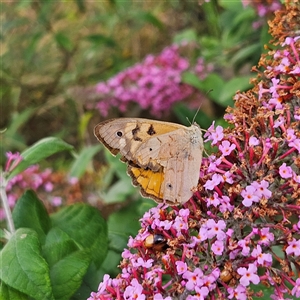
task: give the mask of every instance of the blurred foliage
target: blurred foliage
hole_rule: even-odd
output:
[[[200,6],[197,2],[185,1],[144,2],[128,1],[103,1],[99,2],[81,1],[56,2],[51,1],[14,1],[2,3],[1,69],[1,101],[2,117],[0,121],[0,128],[7,128],[7,132],[1,135],[1,163],[6,150],[23,150],[26,146],[50,134],[62,138],[77,147],[95,142],[90,133],[97,116],[89,116],[90,122],[83,122],[85,112],[82,105],[85,99],[75,102],[67,91],[73,86],[87,86],[107,79],[118,72],[140,60],[148,53],[159,53],[165,46],[182,41],[195,42],[198,46],[198,54],[216,66],[219,80],[212,80],[216,85],[207,84],[207,89],[219,90],[212,99],[217,102],[217,109],[232,102],[227,96],[225,100],[217,98],[222,91],[221,84],[224,90],[229,87],[223,83],[238,74],[243,74],[248,81],[250,67],[257,62],[264,43],[268,38],[264,29],[253,30],[252,24],[257,16],[251,8],[244,9],[239,1],[225,1],[206,3]],[[215,108],[208,113],[214,118],[216,113]],[[246,83],[241,83],[244,89]]]
[[[68,169],[69,176],[81,178],[75,194],[85,201],[97,206],[108,221],[108,235],[110,240],[108,253],[102,269],[95,270],[91,265],[85,278],[91,285],[82,288],[82,293],[88,294],[91,287],[95,290],[104,273],[116,274],[116,265],[120,260],[120,253],[126,245],[129,234],[134,235],[139,227],[138,220],[140,215],[156,203],[140,200],[137,189],[132,187],[125,171],[126,166],[107,154],[98,155],[97,162],[92,163],[94,155],[100,149],[93,135],[93,128],[100,118],[98,113],[84,109],[85,99],[74,100],[70,91],[73,87],[88,87],[107,79],[144,58],[149,53],[158,53],[165,47],[171,44],[186,41],[194,44],[197,51],[191,54],[190,61],[195,62],[198,57],[203,57],[205,62],[212,65],[214,70],[204,81],[187,72],[181,80],[199,89],[205,96],[203,103],[196,103],[192,112],[184,102],[175,105],[172,112],[166,112],[165,119],[186,124],[194,119],[196,109],[201,105],[201,110],[197,115],[195,120],[203,128],[207,128],[214,119],[218,125],[222,123],[226,105],[233,105],[232,97],[237,90],[248,89],[251,67],[256,64],[269,38],[265,25],[253,30],[253,23],[258,19],[252,7],[243,8],[239,0],[233,1],[212,1],[201,5],[196,1],[182,0],[152,1],[122,1],[118,0],[88,1],[81,0],[61,2],[53,1],[21,1],[2,2],[1,62],[1,75],[0,164],[3,165],[6,151],[24,151],[28,146],[45,137],[52,136],[62,139],[80,150],[72,155],[68,151],[51,159],[51,166],[55,169]],[[94,190],[96,184],[99,190],[93,197],[83,197],[83,190]],[[134,108],[125,114],[130,117],[136,111]],[[114,111],[113,116],[123,116],[120,112]],[[142,112],[141,118],[147,116],[147,112]],[[83,176],[85,170],[89,170],[89,175]],[[62,194],[67,193],[62,188]]]

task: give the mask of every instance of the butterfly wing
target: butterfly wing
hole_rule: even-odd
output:
[[[97,138],[101,142],[115,155],[120,152],[123,161],[128,163],[128,173],[132,178],[133,184],[141,187],[141,192],[143,196],[151,198],[158,202],[166,201],[167,203],[177,204],[186,202],[193,194],[192,189],[197,186],[202,157],[203,145],[201,131],[198,125],[194,125],[187,127],[178,124],[142,119],[134,119],[125,118],[109,120],[101,123],[96,126],[94,131]]]
[[[163,180],[159,192],[154,196],[159,198],[162,195],[163,200],[169,203],[177,204],[184,203],[193,195],[193,188],[197,187],[198,181],[203,149],[203,142],[200,128],[196,124],[189,127],[180,128],[175,131],[154,137],[148,140],[139,147],[135,154],[137,163],[145,169],[155,170],[159,169],[155,172],[163,174]],[[147,179],[150,184],[150,178],[147,178],[146,174],[141,174],[143,184],[139,184],[144,191],[148,191],[150,187],[145,187]],[[154,200],[161,202],[156,199]]]
[[[94,129],[94,133],[98,140],[108,148],[113,155],[120,153],[123,157],[130,161],[134,161],[135,152],[140,146],[152,137],[176,130],[184,126],[177,124],[137,118],[133,119],[129,118],[120,118],[118,119],[111,119],[98,124]]]

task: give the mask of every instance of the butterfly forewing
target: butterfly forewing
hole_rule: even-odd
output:
[[[123,161],[128,163],[128,173],[132,178],[134,184],[140,186],[142,195],[153,199],[158,202],[166,201],[167,203],[179,204],[185,203],[193,194],[192,190],[197,186],[198,181],[203,149],[203,144],[201,130],[198,125],[194,125],[187,127],[177,124],[144,119],[114,119],[103,122],[97,125],[94,131],[97,138],[101,142],[115,155],[120,151]]]

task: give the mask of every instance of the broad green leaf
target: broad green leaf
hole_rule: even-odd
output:
[[[108,229],[110,245],[110,249],[113,249],[121,252],[126,245],[128,241],[130,235],[134,237],[137,233],[140,227],[139,219],[142,217],[142,214],[139,214],[139,207],[141,203],[140,201],[138,202],[134,202],[130,205],[125,208],[110,215],[108,221]]]
[[[88,268],[90,262],[88,253],[87,249],[86,251],[80,250],[68,255],[68,256],[58,262],[50,271],[50,275],[53,286],[53,293],[56,300],[68,300],[76,291],[80,286],[82,282],[84,276]]]
[[[76,159],[72,165],[69,175],[72,179],[72,177],[80,178],[87,169],[88,164],[90,163],[93,157],[96,153],[100,151],[101,147],[101,145],[96,145],[88,147],[87,147],[82,150],[79,155]]]
[[[99,268],[105,257],[107,252],[107,226],[105,221],[102,217],[97,209],[85,204],[80,203],[65,207],[58,212],[52,215],[51,216],[53,226],[55,226],[59,228],[67,234],[77,243],[86,249],[90,249],[93,260]]]
[[[49,137],[41,140],[36,143],[20,154],[24,158],[20,163],[11,173],[8,178],[9,180],[16,175],[23,171],[31,165],[35,164],[48,157],[56,153],[63,151],[72,151],[73,147],[62,140],[58,138],[53,137]]]
[[[28,300],[28,296],[26,294],[22,293],[11,287],[6,285],[4,282],[1,282],[0,287],[0,300]]]
[[[0,279],[9,286],[37,300],[53,299],[48,266],[45,260],[41,255],[40,244],[37,233],[34,230],[26,228],[19,228],[5,246],[1,252]]]
[[[43,242],[45,237],[51,226],[51,222],[45,207],[42,202],[38,199],[36,195],[33,191],[29,190],[24,193],[21,198],[17,201],[12,214],[14,222],[16,228],[29,228],[35,230],[37,233],[41,242]]]
[[[76,291],[80,286],[91,260],[88,249],[80,249],[73,239],[72,239],[64,232],[60,228],[55,227],[48,233],[43,251],[45,257],[50,267],[50,276],[53,289],[53,295],[56,300],[68,300]]]
[[[46,237],[45,243],[42,250],[44,256],[50,268],[52,267],[59,261],[70,253],[77,251],[81,249],[79,245],[77,245],[75,241],[66,233],[59,228],[57,227],[53,227],[48,233]]]
[[[72,297],[72,300],[79,300],[86,299],[90,297],[91,291],[97,291],[99,284],[100,281],[102,281],[103,276],[108,273],[103,267],[103,263],[100,269],[98,269],[92,262],[89,267],[83,279],[82,283],[80,287]],[[118,273],[114,274],[115,273],[109,273],[112,277],[116,277]],[[120,261],[120,255],[119,257],[118,264]]]

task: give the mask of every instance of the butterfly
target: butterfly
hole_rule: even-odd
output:
[[[204,149],[201,129],[198,124],[194,123],[189,127],[174,123],[138,118],[118,118],[104,121],[95,126],[94,133],[98,140],[114,155],[121,154],[121,161],[127,163],[127,172],[132,179],[133,185],[140,187],[142,196],[152,199],[159,203],[163,202],[172,205],[176,205],[183,204],[191,198],[198,183],[203,150]]]

